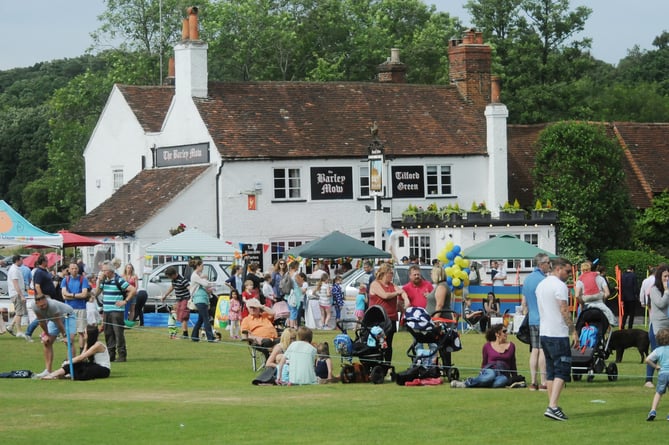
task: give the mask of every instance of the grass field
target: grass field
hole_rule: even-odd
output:
[[[381,385],[365,384],[333,384],[304,387],[257,387],[250,384],[254,376],[247,347],[239,342],[225,341],[213,344],[168,339],[167,328],[140,328],[127,331],[128,363],[113,364],[111,378],[91,382],[41,381],[26,379],[1,379],[0,430],[3,443],[93,444],[178,443],[282,444],[401,443],[539,443],[543,445],[568,442],[589,443],[609,442],[642,444],[663,439],[669,425],[665,418],[669,408],[669,402],[662,401],[656,422],[644,421],[654,392],[643,387],[644,366],[639,364],[639,354],[629,349],[619,367],[619,381],[610,382],[600,373],[591,384],[584,381],[567,384],[560,404],[571,420],[557,423],[542,416],[548,401],[545,393],[519,389],[453,389],[447,384],[431,387],[402,387],[390,382]],[[0,339],[0,370],[29,369],[39,373],[43,368],[42,346],[37,342],[31,344],[4,334]],[[484,339],[481,334],[465,334],[463,338],[463,350],[453,354],[453,361],[463,377],[475,375],[480,364],[480,352]],[[401,332],[395,336],[394,363],[400,372],[410,365],[405,353],[411,339],[409,333]],[[529,378],[527,346],[517,342],[520,373]],[[337,332],[316,332],[315,341],[332,341]],[[56,345],[56,357],[66,357],[65,345]],[[339,359],[334,357],[335,369],[339,367]]]

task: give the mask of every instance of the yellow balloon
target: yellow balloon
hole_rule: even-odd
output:
[[[461,279],[456,277],[452,279],[452,283],[454,287],[459,287],[461,283]]]
[[[468,260],[463,258],[462,263],[461,261],[461,266],[462,268],[466,268],[469,267],[470,263],[470,261]]]
[[[451,267],[446,267],[445,270],[445,274],[448,276],[452,276],[453,272],[453,268]]]
[[[450,252],[453,248],[454,246],[454,242],[452,241],[448,241],[446,245],[446,252]]]
[[[463,293],[463,290],[461,289],[456,289],[454,292],[455,295],[459,297],[461,297]]]
[[[443,250],[442,251],[437,257],[442,263],[447,263],[448,261],[447,257],[446,256],[447,251]]]
[[[469,286],[470,282],[468,275],[464,280],[463,284],[465,285],[463,286]]]
[[[462,271],[461,270],[460,266],[456,265],[454,265],[455,266],[452,266],[453,273],[455,276],[458,272]]]
[[[468,278],[468,274],[465,272],[461,270],[458,274],[458,278],[461,278],[459,279],[464,280]]]

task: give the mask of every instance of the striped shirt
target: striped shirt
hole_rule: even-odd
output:
[[[106,278],[99,284],[102,288],[103,296],[103,312],[124,312],[125,310],[124,306],[119,307],[114,304],[124,299],[124,294],[121,290],[125,291],[130,284],[117,274],[115,276],[111,279]]]
[[[189,285],[189,280],[178,274],[172,281],[172,285],[174,290],[175,296],[177,301],[186,300],[190,298]]]

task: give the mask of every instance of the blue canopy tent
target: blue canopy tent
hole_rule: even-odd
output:
[[[37,245],[47,247],[61,248],[63,244],[63,238],[58,234],[49,233],[38,228],[32,224],[17,212],[4,200],[0,200],[0,246]]]

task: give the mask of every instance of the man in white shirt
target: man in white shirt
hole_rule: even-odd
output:
[[[15,315],[13,319],[6,328],[7,332],[18,337],[26,337],[21,331],[21,323],[22,317],[28,315],[27,310],[25,284],[22,269],[21,271],[22,262],[22,258],[19,254],[12,257],[12,264],[7,273],[8,291],[11,303],[14,305]]]
[[[552,272],[537,285],[536,292],[537,302],[540,318],[539,328],[541,345],[544,352],[546,364],[546,381],[549,404],[543,415],[555,420],[564,421],[568,419],[558,405],[560,395],[565,382],[570,381],[571,373],[571,355],[570,334],[576,342],[577,338],[569,307],[569,292],[565,283],[571,272],[571,265],[568,260],[561,258],[552,259]]]
[[[656,268],[654,267],[649,270],[649,276],[645,279],[642,282],[640,289],[639,299],[642,306],[645,307],[649,305],[649,297],[651,289],[655,283],[655,276]]]

